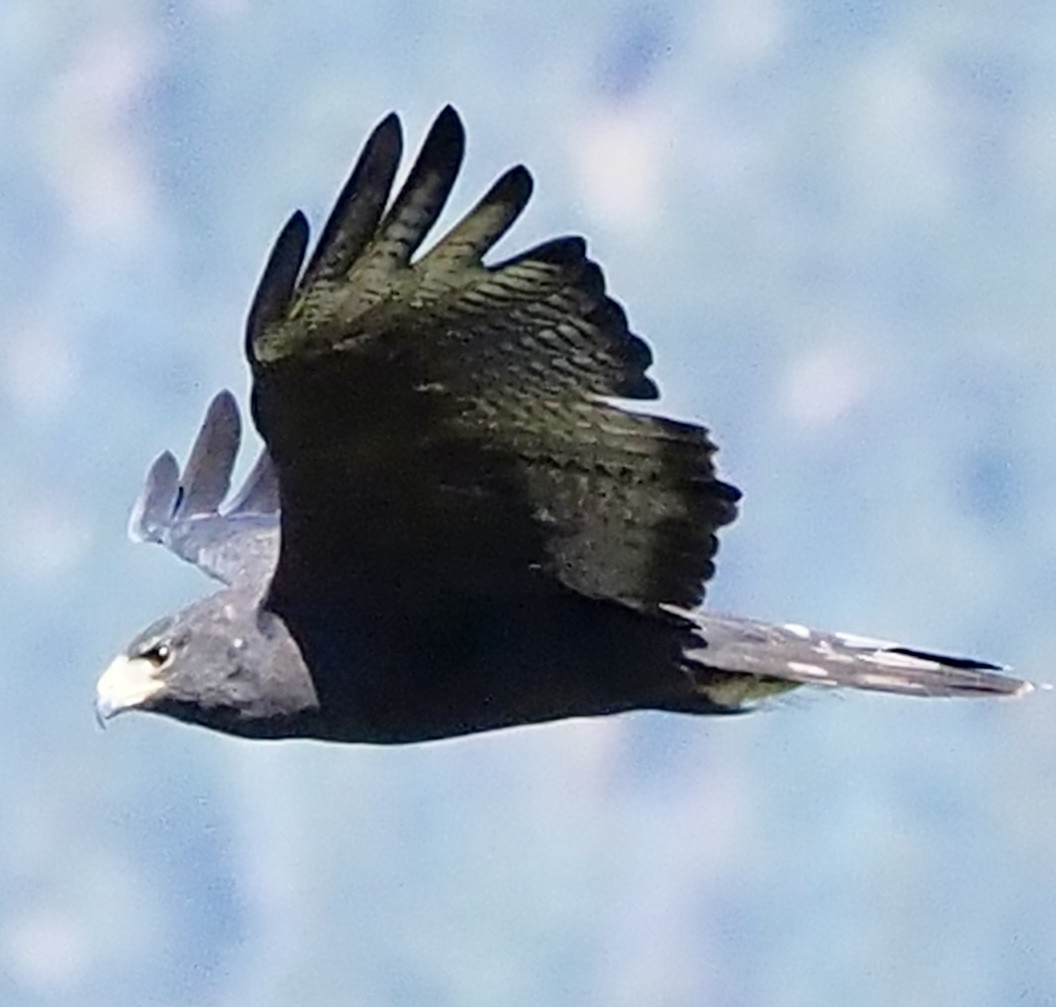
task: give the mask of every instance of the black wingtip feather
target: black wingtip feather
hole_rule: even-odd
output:
[[[309,240],[309,223],[304,213],[297,209],[289,218],[274,242],[255,292],[247,318],[246,331],[247,351],[251,360],[254,356],[252,347],[266,327],[284,317],[297,282]]]
[[[586,242],[581,236],[565,236],[552,239],[539,245],[525,254],[525,258],[530,257],[538,261],[553,265],[570,265],[583,261],[586,254]]]
[[[642,401],[654,401],[660,398],[659,388],[653,380],[645,376],[637,376],[629,378],[614,380],[614,393],[617,397]]]
[[[431,124],[422,145],[422,154],[428,149],[439,150],[451,150],[455,148],[464,149],[465,143],[465,128],[461,117],[452,104],[445,104],[441,109]]]
[[[584,257],[582,261],[582,268],[576,280],[576,286],[579,291],[595,301],[604,301],[605,293],[605,284],[604,275],[600,267],[594,262]]]
[[[489,264],[488,269],[492,272],[498,272],[515,267],[524,262],[533,262],[562,269],[571,269],[582,266],[589,261],[586,257],[586,244],[583,238],[576,236],[565,236],[548,240],[494,264]]]
[[[653,353],[650,346],[638,335],[628,332],[625,350],[628,359],[633,367],[639,368],[644,371],[651,367],[654,361]],[[626,314],[624,310],[624,317],[626,320]]]
[[[309,286],[320,278],[338,277],[346,272],[373,236],[387,204],[403,150],[402,124],[395,112],[390,112],[373,130],[364,145],[348,179],[340,192],[305,271],[304,285]]]
[[[458,112],[451,103],[446,103],[437,115],[431,128],[431,131],[438,130],[445,132],[456,130],[464,135],[464,126]]]
[[[523,205],[527,203],[534,189],[534,179],[529,169],[523,164],[516,164],[510,168],[501,176],[492,187],[493,191],[503,189],[508,191],[508,198],[514,199]]]
[[[371,252],[382,250],[382,255],[391,255],[403,264],[407,264],[436,221],[451,193],[465,154],[465,130],[460,118],[451,105],[444,107],[431,126],[407,178],[371,240]]]
[[[590,324],[605,332],[624,333],[624,337],[621,341],[621,351],[631,349],[634,354],[633,365],[639,365],[640,352],[637,347],[631,347],[631,339],[637,339],[642,342],[638,337],[631,337],[628,331],[628,321],[626,312],[619,303],[609,297],[602,297],[587,314],[587,319]],[[651,364],[651,353],[647,353],[647,360],[640,364],[644,367]]]

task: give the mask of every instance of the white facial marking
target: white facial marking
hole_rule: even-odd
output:
[[[141,705],[164,686],[156,668],[146,659],[130,659],[122,654],[112,662],[99,678],[96,691],[96,707],[100,718],[105,719],[125,710]]]

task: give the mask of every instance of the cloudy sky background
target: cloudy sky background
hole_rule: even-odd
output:
[[[209,397],[222,385],[246,395],[241,320],[271,238],[294,206],[320,221],[369,128],[390,108],[402,113],[411,150],[442,103],[455,102],[467,122],[470,149],[451,212],[463,211],[509,163],[529,163],[537,193],[505,252],[561,232],[584,232],[637,330],[654,345],[665,410],[713,428],[724,475],[747,491],[741,520],[724,534],[713,608],[880,635],[1009,662],[1029,677],[1056,679],[1056,8],[1044,3],[830,4],[774,0],[520,5],[193,0],[171,3],[4,0],[0,15],[0,705],[0,1003],[22,1005],[574,1005],[1038,1005],[1056,1003],[1056,700],[1042,693],[1017,703],[975,704],[798,694],[753,717],[717,722],[651,715],[538,728],[403,750],[242,743],[143,716],[97,730],[90,709],[95,674],[141,625],[209,587],[163,552],[127,544],[123,524],[145,468],[162,447],[185,452]]]

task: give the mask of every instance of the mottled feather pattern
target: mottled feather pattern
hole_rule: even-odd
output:
[[[445,113],[438,119],[393,206],[381,217],[383,201],[375,190],[365,194],[370,206],[356,217],[358,259],[319,247],[314,261],[329,264],[305,275],[287,315],[260,330],[252,347],[260,386],[267,388],[268,370],[287,358],[321,358],[317,369],[334,368],[335,380],[407,403],[408,414],[421,413],[430,444],[453,436],[517,465],[543,537],[551,571],[561,582],[582,593],[649,611],[662,601],[686,604],[702,598],[702,584],[712,573],[716,529],[735,518],[737,492],[717,479],[712,462],[714,447],[700,428],[621,410],[599,398],[654,399],[658,390],[645,373],[653,358],[646,344],[629,330],[625,311],[606,294],[603,275],[579,237],[556,238],[489,268],[479,259],[524,208],[532,186],[524,168],[509,170],[431,252],[411,261],[449,196],[462,157],[463,138],[456,118]],[[295,448],[299,465],[311,451],[326,453],[327,465],[362,466],[370,420],[343,407],[348,426],[361,428],[360,446],[347,442],[352,430],[327,446],[306,444],[308,423]],[[353,173],[390,183],[395,171],[380,163],[383,149],[395,158],[400,144],[370,141],[363,159],[379,161]],[[344,194],[321,239],[339,241],[349,229],[340,223]],[[362,219],[379,219],[376,234],[363,240]],[[404,387],[396,388],[382,380],[387,368]],[[274,447],[279,464],[295,453]]]

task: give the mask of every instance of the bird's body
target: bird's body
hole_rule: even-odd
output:
[[[263,571],[272,571],[279,555],[278,499],[270,496],[256,512],[237,500],[225,514],[215,509],[227,491],[239,437],[238,407],[224,392],[211,405],[182,483],[167,454],[155,465],[132,515],[132,538],[159,542],[232,584],[149,628],[128,648],[130,653],[149,653],[160,644],[172,650],[193,636],[199,668],[223,671],[221,675],[170,675],[164,695],[152,699],[153,710],[248,737],[312,737],[329,740],[387,743],[418,741],[573,716],[596,716],[647,707],[695,712],[728,712],[696,687],[704,681],[702,665],[695,685],[685,651],[694,644],[687,620],[668,613],[650,617],[626,606],[593,599],[532,573],[517,592],[495,588],[472,595],[440,589],[429,595],[411,580],[389,589],[418,593],[378,607],[373,618],[350,617],[356,606],[346,595],[370,594],[369,580],[355,581],[351,592],[318,593],[296,613],[296,640],[285,622],[249,593]],[[396,570],[415,562],[414,555],[391,555]],[[264,469],[259,465],[238,497],[251,499],[250,486]],[[223,558],[243,556],[253,559],[248,570]],[[202,480],[211,492],[195,492],[195,480]]]
[[[249,313],[246,344],[253,375],[253,415],[267,448],[232,504],[223,507],[240,438],[238,407],[227,392],[215,398],[183,473],[167,452],[156,461],[132,518],[133,537],[160,542],[226,584],[225,589],[143,633],[99,682],[100,712],[140,707],[249,737],[305,736],[337,741],[410,742],[556,719],[650,709],[697,713],[737,712],[759,698],[808,682],[934,695],[1011,694],[1027,687],[988,663],[936,655],[888,643],[705,614],[699,608],[717,549],[717,530],[734,519],[740,492],[717,477],[709,435],[700,427],[628,410],[620,401],[656,398],[649,348],[630,329],[580,238],[559,238],[494,266],[482,259],[524,209],[532,186],[526,169],[512,168],[446,236],[423,256],[418,249],[450,194],[462,158],[465,135],[454,111],[443,110],[396,200],[388,202],[403,143],[393,115],[373,132],[306,266],[307,222],[295,213],[277,239]]]

